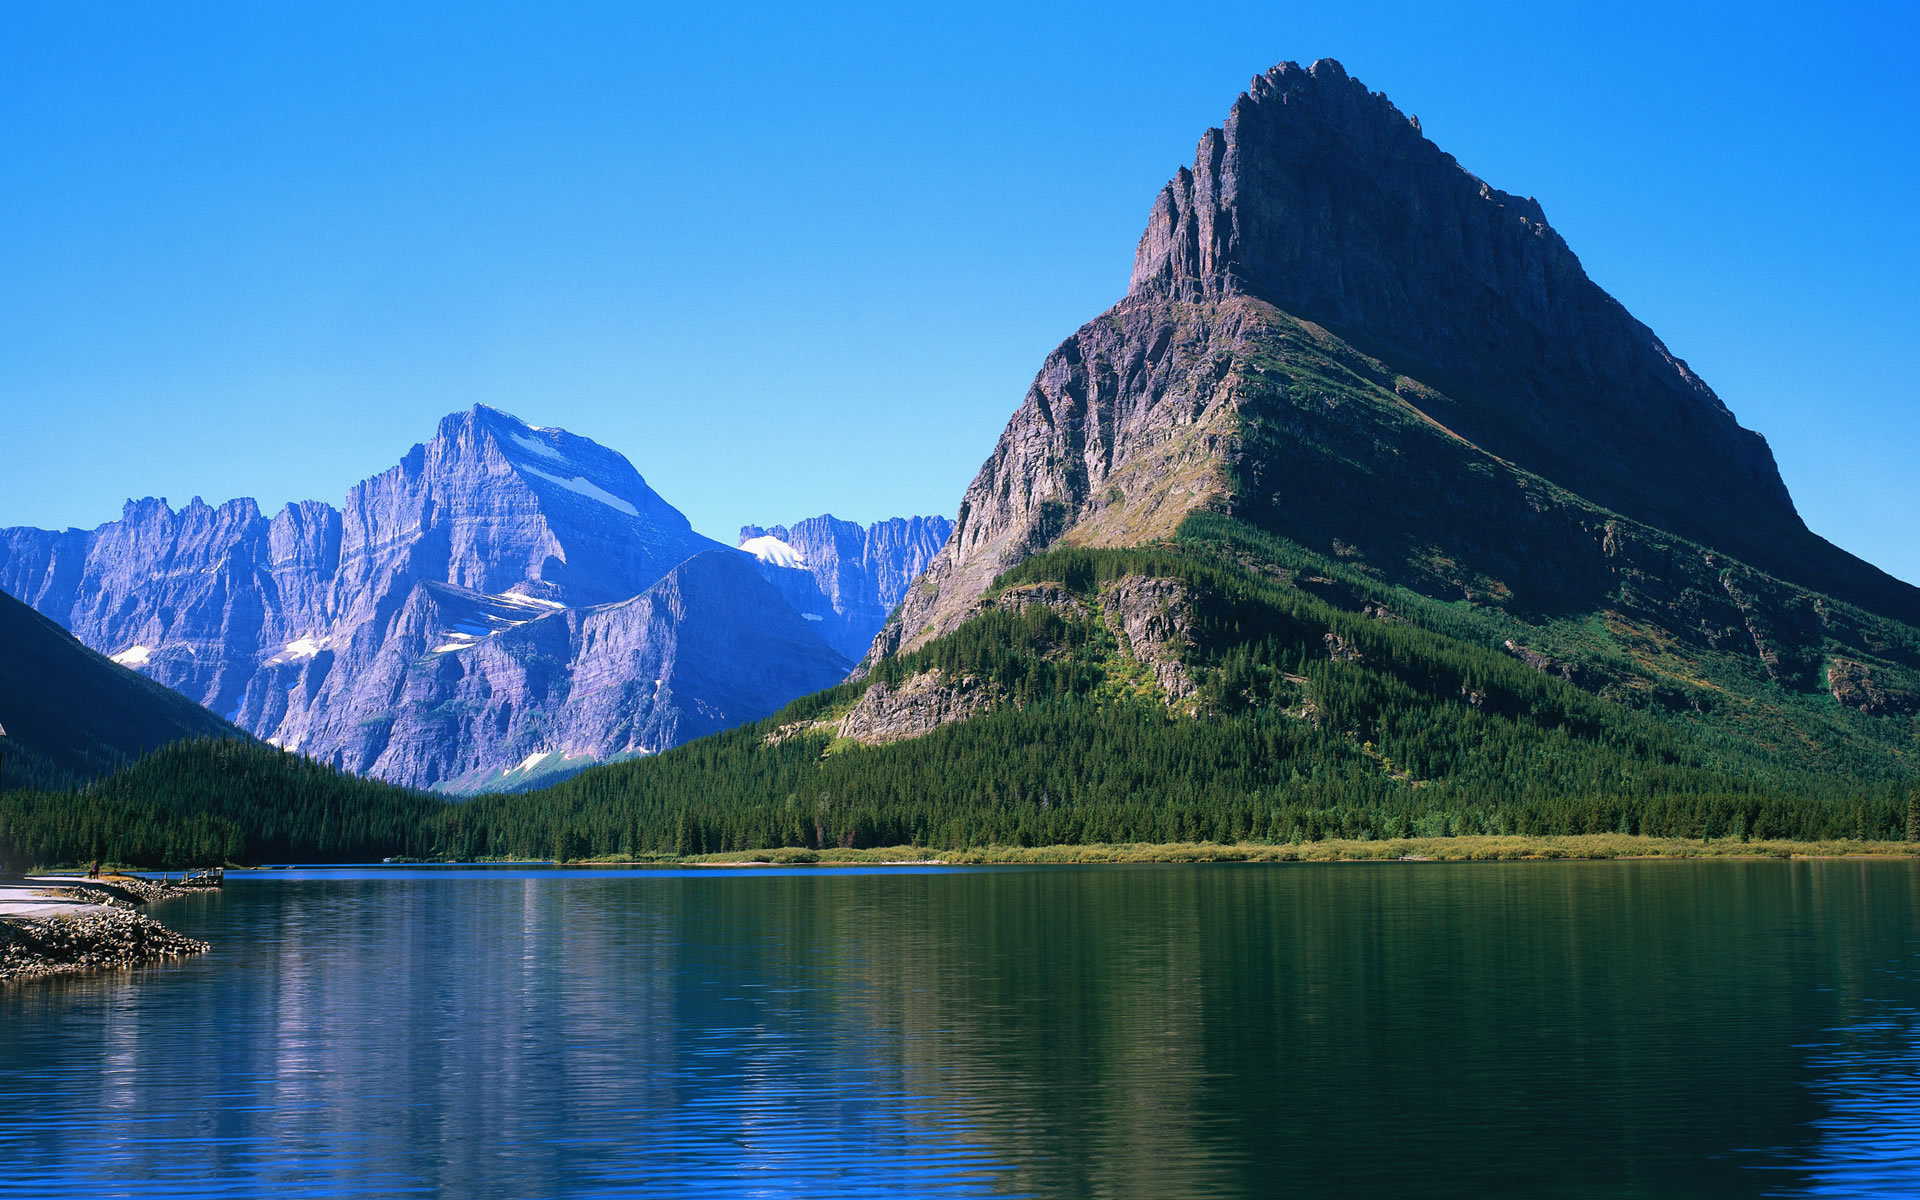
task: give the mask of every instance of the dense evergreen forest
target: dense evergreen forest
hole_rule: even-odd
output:
[[[105,858],[112,862],[144,867],[213,865],[221,863],[360,861],[432,849],[425,839],[444,800],[350,775],[261,743],[233,738],[183,741],[164,748],[78,792],[19,790],[0,793],[0,867],[11,869]]]
[[[649,758],[596,768],[543,791],[453,803],[342,774],[266,746],[236,741],[193,741],[170,747],[77,793],[15,792],[0,798],[0,850],[13,865],[106,857],[143,865],[215,861],[351,861],[391,855],[566,858],[692,854],[780,847],[1017,845],[1617,832],[1658,836],[1811,839],[1908,837],[1910,778],[1889,755],[1852,754],[1835,770],[1832,748],[1776,750],[1713,725],[1601,698],[1500,649],[1498,615],[1394,591],[1242,524],[1207,516],[1189,521],[1179,542],[1139,550],[1059,550],[1035,556],[998,580],[980,616],[919,651],[879,662],[870,677],[803,698],[767,719]],[[1180,581],[1193,601],[1183,658],[1197,694],[1171,706],[1100,614],[1107,589],[1128,575]],[[936,668],[948,679],[969,676],[995,700],[987,712],[908,740],[869,746],[839,735],[838,723],[876,682],[896,684]],[[1069,609],[994,604],[1009,588],[1056,583],[1079,602]]]

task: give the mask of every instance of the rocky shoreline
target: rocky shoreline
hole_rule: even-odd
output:
[[[0,882],[0,985],[17,980],[101,969],[139,966],[211,950],[209,943],[182,935],[136,909],[152,902],[184,894],[188,889],[135,877],[121,876],[101,881],[64,881],[24,879]]]

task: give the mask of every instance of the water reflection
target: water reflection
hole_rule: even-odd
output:
[[[1919,930],[1913,868],[1893,863],[1621,863],[1046,869],[894,873],[362,873],[364,877],[243,879],[167,918],[218,947],[214,955],[144,972],[38,983],[0,993],[0,1196],[85,1188],[102,1195],[906,1195],[1183,1196],[1519,1193],[1565,1196],[1913,1192],[1918,987],[1905,964]]]

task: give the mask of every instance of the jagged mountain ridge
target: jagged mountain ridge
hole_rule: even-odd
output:
[[[395,467],[352,488],[340,510],[312,500],[289,505],[268,521],[250,498],[209,506],[197,498],[177,512],[155,498],[127,502],[121,519],[90,533],[13,528],[0,531],[0,587],[68,626],[79,638],[224,715],[235,715],[259,664],[280,654],[307,655],[331,634],[368,624],[383,630],[416,582],[440,581],[482,592],[516,591],[564,604],[598,604],[634,596],[690,555],[719,545],[693,532],[685,518],[652,491],[624,458],[582,437],[526,426],[506,413],[481,406],[444,418],[431,441],[414,447]]]
[[[442,790],[468,792],[488,787],[519,786],[587,765],[661,750],[763,715],[784,700],[837,682],[853,664],[830,648],[757,574],[750,559],[722,548],[694,554],[634,598],[592,607],[550,607],[429,581],[414,589],[383,639],[367,633],[341,652],[359,665],[350,673],[294,662],[281,665],[279,687],[258,689],[265,703],[287,702],[284,715],[243,713],[254,724],[274,726],[287,749],[327,746],[375,777],[429,779]],[[394,700],[371,713],[359,700],[369,693]],[[311,702],[296,701],[311,686]]]
[[[782,603],[748,556],[703,537],[616,452],[563,430],[534,427],[480,405],[442,420],[432,440],[414,447],[392,468],[353,487],[340,509],[318,502],[293,503],[268,520],[250,499],[210,506],[197,499],[178,511],[156,499],[129,501],[121,519],[93,531],[0,530],[0,586],[71,628],[81,640],[272,741],[344,768],[413,786],[462,787],[479,782],[525,783],[511,771],[532,759],[551,769],[659,749],[768,711],[796,695],[837,681],[852,663]],[[646,697],[627,689],[620,671],[645,674]],[[744,656],[731,673],[716,666],[727,652]],[[879,625],[861,606],[852,619]],[[716,553],[739,569],[704,561]],[[609,716],[612,694],[626,710]]]
[[[864,656],[886,619],[951,534],[952,523],[944,516],[893,518],[863,527],[827,514],[786,525],[741,527],[738,546],[759,560],[761,573],[804,618],[816,622],[822,637],[839,652],[855,662]]]

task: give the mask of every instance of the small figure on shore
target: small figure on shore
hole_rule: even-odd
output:
[[[91,866],[87,874],[87,878],[96,879],[100,878],[103,862],[102,858],[96,857]]]

